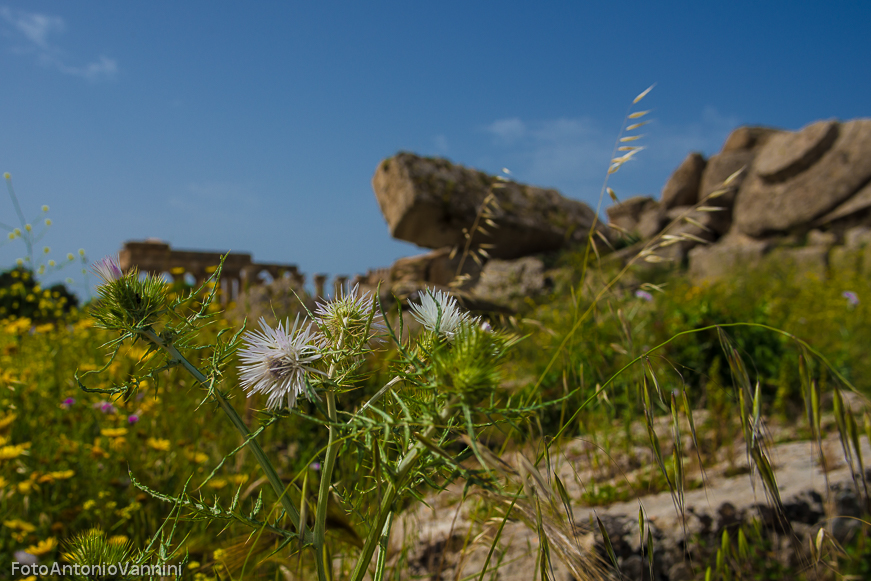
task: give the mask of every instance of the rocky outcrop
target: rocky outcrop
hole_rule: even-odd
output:
[[[768,262],[773,266],[810,273],[825,278],[831,270],[864,264],[863,250],[841,248],[847,232],[871,226],[871,119],[859,119],[842,123],[832,120],[815,122],[794,133],[765,127],[739,127],[730,134],[719,152],[706,161],[699,154],[690,154],[675,171],[667,183],[659,201],[639,196],[608,208],[609,224],[631,242],[641,239],[636,248],[652,247],[657,260],[687,265],[694,278],[716,278],[726,276],[735,269]],[[704,214],[692,207],[721,208],[720,212]],[[623,250],[618,254],[624,261],[637,254]]]
[[[699,187],[707,161],[700,153],[693,152],[686,158],[670,177],[662,191],[661,202],[666,210],[681,206],[693,206],[698,200]]]
[[[492,192],[497,202],[490,215],[496,226],[487,228],[488,234],[475,241],[490,243],[489,255],[498,258],[515,258],[537,253],[554,251],[585,240],[594,222],[595,212],[582,202],[565,198],[555,191],[502,180],[495,176],[454,164],[444,159],[420,157],[409,153],[401,153],[380,163],[372,180],[376,197],[393,237],[428,249],[464,245],[466,232],[472,229],[485,198]]]
[[[760,150],[758,159],[735,203],[735,224],[745,234],[756,237],[786,233],[806,225],[834,208],[854,194],[871,179],[871,120],[855,120],[838,126],[835,122],[822,122],[810,125],[799,132],[778,135]]]

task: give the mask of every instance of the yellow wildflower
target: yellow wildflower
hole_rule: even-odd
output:
[[[17,416],[17,415],[13,413],[6,416],[0,419],[0,429],[4,429],[13,423]],[[10,373],[8,376],[4,373],[3,380],[6,382],[13,382],[12,377]]]
[[[191,561],[187,564],[188,569],[195,569],[200,567],[201,565],[199,562],[195,561]]]
[[[35,327],[35,332],[41,334],[50,332],[54,330],[54,325],[51,323],[47,323],[45,324],[39,325]]]
[[[229,481],[237,485],[240,485],[248,481],[249,477],[247,474],[236,474],[228,477]]]
[[[127,536],[123,535],[114,535],[107,540],[110,545],[122,545],[126,544],[129,540]]]
[[[226,556],[226,554],[224,550],[219,548],[214,551],[213,555],[213,559],[216,561],[223,561]]]
[[[2,490],[6,488],[9,484],[9,483],[4,477],[0,476],[0,490]]]
[[[11,519],[3,522],[4,527],[14,530],[19,530],[26,533],[30,533],[36,530],[35,526],[19,519]]]
[[[228,483],[226,479],[222,478],[214,478],[208,482],[208,486],[212,488],[219,489],[226,487]]]
[[[37,488],[32,480],[24,480],[26,481],[19,482],[17,486],[19,493],[24,494],[28,494],[32,489]]]
[[[87,511],[94,507],[96,505],[96,501],[89,499],[83,503],[83,510]]]
[[[118,437],[110,440],[110,444],[109,445],[111,450],[116,451],[123,450],[126,446],[126,442],[127,444],[126,438],[122,437]]]
[[[125,428],[121,427],[122,428],[111,428],[101,429],[101,435],[112,438],[120,437],[126,435],[129,431]]]
[[[187,452],[188,459],[195,463],[200,464],[204,463],[209,459],[208,455],[202,452],[196,451]]]
[[[37,557],[42,556],[53,551],[57,546],[57,539],[53,537],[40,541],[37,545],[33,545],[25,549],[26,552]]]
[[[30,446],[30,442],[16,445],[8,445],[0,447],[0,460],[14,459],[26,453],[26,451]]]
[[[48,473],[41,476],[37,479],[37,483],[52,482],[59,480],[63,480],[72,478],[75,474],[75,471],[71,470],[57,471]]]
[[[171,443],[168,439],[152,438],[147,439],[146,443],[148,446],[158,451],[169,451]]]

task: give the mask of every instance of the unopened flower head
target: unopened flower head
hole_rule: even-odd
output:
[[[95,263],[92,268],[93,272],[103,280],[106,285],[116,281],[124,275],[118,264],[119,260],[113,256],[108,256]]]
[[[320,347],[321,338],[312,329],[312,322],[305,326],[305,318],[301,326],[298,314],[291,329],[288,318],[283,325],[280,321],[275,329],[270,327],[263,318],[259,319],[262,331],[252,331],[245,334],[246,347],[240,351],[240,378],[242,387],[248,392],[248,398],[257,393],[268,394],[267,408],[273,410],[281,409],[285,405],[293,408],[299,395],[305,393],[305,381],[307,373],[325,373],[312,367],[312,363],[321,358]]]
[[[361,296],[358,283],[348,291],[341,289],[333,300],[326,302],[319,302],[315,311],[317,324],[331,341],[336,341],[344,334],[346,344],[350,341],[356,344],[360,345],[382,334],[386,330],[381,313],[376,308],[374,298],[370,292],[365,292]]]
[[[428,289],[421,297],[421,305],[410,303],[413,317],[428,330],[451,341],[463,324],[473,321],[468,313],[461,311],[455,298],[442,291],[435,291]]]

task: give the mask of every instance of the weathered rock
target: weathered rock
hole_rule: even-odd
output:
[[[774,128],[759,126],[743,126],[735,129],[727,138],[721,150],[721,153],[727,153],[735,151],[749,151],[754,150],[763,145],[774,135],[780,133],[781,130]]]
[[[839,223],[849,221],[853,222],[868,218],[871,213],[871,181],[845,201],[823,216],[815,221],[814,224],[819,225],[829,225],[827,224],[839,225]]]
[[[545,274],[544,263],[537,257],[525,257],[520,259],[510,260],[494,259],[487,262],[484,266],[477,284],[470,290],[473,295],[493,303],[510,307],[519,302],[523,302],[529,297],[533,297],[545,291],[548,285],[548,280]]]
[[[666,210],[679,206],[691,206],[697,202],[700,183],[706,163],[705,159],[700,153],[694,152],[689,154],[681,164],[670,177],[663,188],[661,196],[661,203]]]
[[[670,209],[667,213],[668,225],[663,232],[664,236],[663,246],[655,251],[656,255],[676,263],[682,263],[689,250],[705,242],[714,241],[717,237],[715,227],[722,212],[702,212],[687,206],[681,206]],[[666,237],[687,235],[684,239],[678,240]]]
[[[646,196],[636,196],[625,200],[606,209],[609,225],[614,225],[620,234],[637,234],[638,226],[639,221],[643,212],[650,207],[657,203],[652,197]]]
[[[755,164],[756,171],[766,182],[771,183],[784,181],[799,174],[807,169],[821,158],[823,154],[831,148],[837,138],[839,129],[837,121],[829,120],[814,123],[797,132],[785,132],[771,136],[765,147],[761,149]]]
[[[401,153],[380,163],[372,180],[376,197],[387,222],[392,236],[428,248],[462,245],[465,241],[464,230],[471,229],[487,195],[492,191],[498,204],[492,213],[496,228],[488,227],[489,235],[477,234],[474,240],[495,245],[488,251],[496,258],[511,258],[555,250],[584,241],[595,219],[595,212],[582,202],[565,198],[554,189],[544,189],[512,182],[501,182],[495,176],[454,164],[444,159],[420,157],[409,153]]]
[[[644,240],[650,239],[660,232],[667,222],[667,218],[665,210],[659,202],[657,202],[647,205],[640,215],[636,229],[637,234]]]
[[[747,172],[755,157],[755,150],[732,150],[714,155],[708,161],[701,180],[699,192],[699,200],[706,205],[731,208],[735,202],[736,193],[746,178]],[[707,198],[713,193],[724,188],[723,182],[734,173],[743,168],[745,169],[729,185],[728,192],[713,198]]]
[[[845,232],[844,237],[844,247],[851,249],[856,249],[868,246],[871,241],[871,227],[865,226],[857,226]]]
[[[744,183],[736,200],[734,210],[734,223],[743,233],[757,237],[771,233],[784,232],[801,227],[834,208],[853,194],[871,178],[871,164],[867,161],[871,156],[871,119],[860,119],[841,124],[835,143],[811,166],[795,176],[776,183],[770,183],[755,170],[751,171]],[[768,147],[780,148],[779,140],[772,140],[758,153],[763,159],[775,154],[768,152]]]
[[[728,277],[739,271],[761,264],[766,251],[770,248],[771,242],[764,240],[757,240],[740,234],[731,232],[716,244],[711,246],[697,246],[688,252],[689,264],[689,275],[696,280],[710,280]]]
[[[824,246],[831,247],[837,243],[837,236],[832,232],[825,232],[815,229],[808,232],[807,239],[807,244],[810,246]]]

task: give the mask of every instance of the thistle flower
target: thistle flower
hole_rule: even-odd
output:
[[[123,276],[123,273],[118,265],[119,261],[115,256],[108,256],[95,263],[92,267],[93,272],[103,280],[105,284],[110,284]]]
[[[411,303],[412,316],[428,330],[448,339],[452,340],[462,325],[475,320],[467,313],[461,311],[455,298],[441,291],[434,291],[428,288],[422,296],[420,305]]]
[[[254,331],[246,333],[245,338],[247,345],[240,353],[240,359],[244,364],[239,366],[241,383],[249,398],[256,393],[268,394],[267,409],[276,410],[284,406],[293,407],[299,395],[305,392],[305,381],[306,373],[325,373],[312,367],[312,363],[321,357],[320,348],[321,339],[317,333],[312,331],[312,322],[306,327],[301,326],[298,314],[291,329],[288,318],[283,325],[280,321],[275,329],[270,327],[263,318],[259,319],[262,331]]]
[[[858,306],[859,302],[860,302],[858,296],[855,292],[851,291],[844,291],[842,294],[843,297],[847,299],[850,308],[854,308],[854,307]]]
[[[382,334],[386,330],[381,313],[375,307],[375,302],[371,292],[359,293],[359,283],[346,292],[343,288],[333,300],[326,302],[319,302],[315,311],[317,324],[329,340],[336,341],[343,332],[347,343],[349,339],[353,344],[361,345]]]
[[[648,292],[640,289],[635,291],[635,297],[640,298],[648,302],[652,302],[653,300],[653,296]]]

